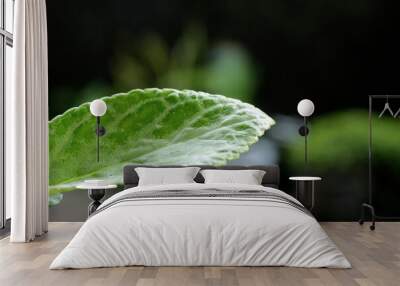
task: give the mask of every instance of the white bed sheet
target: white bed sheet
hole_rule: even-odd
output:
[[[88,219],[65,249],[61,252],[51,264],[50,269],[105,267],[136,265],[155,266],[280,266],[348,268],[352,266],[314,218],[289,205],[275,202],[255,199],[207,198],[186,198],[182,200],[172,198],[170,199],[154,199],[138,201],[124,201],[108,208]],[[105,201],[100,207],[130,192],[174,190],[202,190],[209,188],[224,190],[261,190],[280,195],[297,202],[294,198],[276,189],[251,185],[211,184],[193,184],[135,187],[119,193]]]

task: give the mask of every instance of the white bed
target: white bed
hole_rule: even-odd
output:
[[[327,235],[313,216],[302,210],[300,203],[290,196],[276,189],[262,186],[230,184],[192,184],[141,186],[128,189],[117,194],[105,201],[94,215],[87,220],[73,239],[51,264],[50,269],[108,267],[135,265],[158,266],[279,266],[350,268],[350,263]],[[134,197],[147,191],[152,194],[176,190],[177,195],[169,197]],[[238,193],[242,195],[228,195],[224,197],[214,196],[214,192]],[[198,197],[189,195],[193,192],[198,192],[202,194],[212,194]],[[252,197],[252,191],[261,192],[261,197]]]

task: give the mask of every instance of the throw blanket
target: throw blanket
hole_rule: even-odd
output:
[[[258,201],[266,201],[289,205],[290,206],[308,215],[311,215],[309,211],[300,203],[281,194],[273,193],[267,190],[249,190],[229,191],[213,188],[215,189],[211,189],[206,188],[202,190],[173,190],[157,191],[135,192],[125,194],[103,204],[101,206],[96,212],[92,213],[91,217],[120,203],[131,201],[141,201],[157,199],[167,199],[184,200],[196,198],[197,199],[203,199],[208,200],[212,198],[215,199],[225,199],[227,198],[241,200],[245,199],[248,200],[254,199]]]

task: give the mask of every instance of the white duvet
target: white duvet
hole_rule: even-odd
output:
[[[124,201],[111,206],[88,219],[68,245],[51,264],[49,269],[105,267],[136,265],[155,266],[279,266],[349,268],[351,265],[313,217],[287,204],[255,199],[211,198],[200,198],[194,197],[185,199],[169,198],[158,198],[136,201]],[[203,190],[207,188],[214,188],[218,190],[259,190],[283,196],[293,201],[298,201],[276,189],[251,185],[211,184],[181,184],[179,185],[147,186],[131,188],[115,195],[103,203],[100,208],[112,201],[131,192],[174,190]]]

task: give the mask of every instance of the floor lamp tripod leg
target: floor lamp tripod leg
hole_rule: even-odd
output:
[[[375,230],[375,223],[376,221],[375,210],[373,206],[369,204],[365,203],[362,204],[361,215],[361,219],[360,217],[359,224],[362,225],[364,223],[365,219],[365,208],[369,209],[371,213],[371,220],[372,224],[370,226],[370,230]]]

